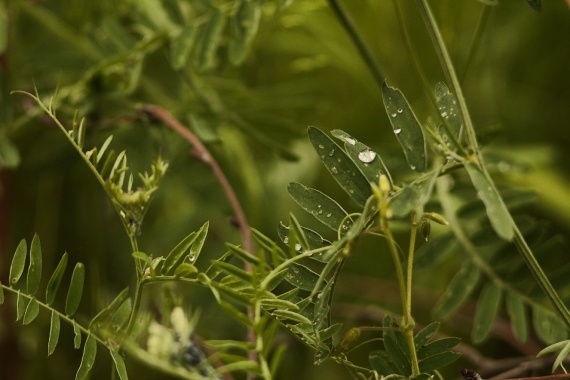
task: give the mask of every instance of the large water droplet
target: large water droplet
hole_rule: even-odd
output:
[[[375,159],[376,155],[376,154],[374,151],[367,149],[363,151],[361,151],[358,155],[358,159],[363,162],[365,163],[369,163],[371,162]]]
[[[190,262],[194,262],[196,258],[194,254],[190,254],[189,256],[188,254],[188,259]]]
[[[288,244],[289,242],[289,238],[287,237],[286,236],[283,240],[284,244]]]
[[[400,133],[401,133],[402,129],[400,128],[398,128],[394,130],[394,132],[396,135]]]

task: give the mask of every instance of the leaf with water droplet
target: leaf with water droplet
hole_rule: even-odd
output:
[[[499,237],[510,242],[514,236],[514,231],[510,214],[501,197],[495,187],[479,168],[477,165],[468,162],[465,167],[475,188],[478,190],[478,194],[483,202],[491,225]]]
[[[337,182],[350,197],[358,204],[363,206],[368,198],[371,194],[371,188],[368,182],[356,165],[336,143],[322,131],[314,127],[308,127],[308,136],[315,150],[324,164]]]
[[[384,82],[382,86],[383,102],[389,117],[390,122],[398,140],[404,151],[405,157],[411,169],[423,172],[427,167],[427,156],[425,136],[422,128],[418,120],[406,99],[401,91],[395,88],[390,87]]]
[[[460,140],[462,125],[461,119],[457,105],[457,101],[454,95],[449,90],[447,86],[442,82],[438,82],[435,87],[435,94],[436,104],[438,108],[438,111],[444,123],[444,124],[440,130],[440,132],[447,141],[457,147],[454,142],[459,142]]]
[[[305,227],[301,227],[307,240],[309,250],[331,246],[331,242],[325,239],[319,234],[313,230],[309,229]],[[278,234],[281,240],[286,244],[288,244],[289,240],[290,227],[284,225],[281,221],[278,227]],[[309,257],[318,261],[327,262],[322,259],[322,255],[316,254]]]
[[[344,209],[334,200],[318,190],[311,188],[295,182],[290,182],[287,189],[290,195],[304,210],[310,213],[316,218],[324,224],[334,230],[337,231],[340,225],[348,215]]]
[[[390,204],[394,215],[400,217],[407,215],[411,210],[420,210],[429,200],[439,173],[439,169],[435,170],[427,176],[420,177],[411,183],[405,186],[395,194],[391,200]]]

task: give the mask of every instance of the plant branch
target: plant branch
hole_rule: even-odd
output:
[[[350,17],[340,4],[339,0],[328,0],[328,3],[331,9],[343,27],[349,35],[363,60],[368,67],[372,75],[380,88],[381,88],[385,78],[383,71],[368,46],[359,32],[356,26]]]
[[[169,113],[159,106],[147,105],[141,107],[142,111],[161,121],[189,142],[193,147],[195,157],[207,165],[212,171],[219,183],[235,215],[242,238],[243,248],[248,252],[253,253],[252,235],[244,212],[238,199],[236,194],[224,173],[215,159],[204,145],[196,136]],[[250,266],[246,269],[251,270]]]

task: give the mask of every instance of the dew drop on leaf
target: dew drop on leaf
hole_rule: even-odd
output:
[[[402,129],[401,131],[401,128],[397,128],[399,129],[395,129],[394,132],[396,135],[400,133],[401,133]]]
[[[368,149],[363,151],[358,154],[358,159],[363,162],[365,163],[369,163],[373,161],[376,157],[376,153],[373,151]]]

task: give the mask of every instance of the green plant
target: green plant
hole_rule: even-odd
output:
[[[25,239],[18,245],[10,266],[9,282],[0,287],[0,303],[4,302],[4,293],[15,295],[17,320],[26,325],[34,321],[42,308],[50,313],[48,355],[53,353],[58,343],[61,320],[74,327],[74,348],[84,347],[76,378],[86,378],[94,365],[98,346],[110,352],[114,377],[128,378],[123,355],[175,377],[193,379],[246,377],[270,379],[276,376],[287,347],[275,339],[282,328],[313,350],[316,365],[331,360],[344,367],[351,378],[443,378],[440,371],[460,357],[454,349],[460,338],[438,336],[441,323],[434,320],[420,328],[413,315],[414,279],[447,259],[459,268],[434,308],[434,319],[443,319],[458,310],[478,290],[471,340],[475,344],[486,340],[504,303],[515,338],[524,342],[529,334],[528,310],[532,310],[533,329],[542,341],[553,345],[543,352],[561,351],[552,370],[561,365],[568,352],[567,335],[570,315],[560,294],[567,288],[556,289],[537,261],[538,254],[546,254],[558,241],[543,233],[541,224],[512,214],[511,209],[528,202],[529,193],[499,188],[491,175],[504,159],[488,155],[479,143],[457,75],[427,0],[417,2],[449,86],[440,81],[429,92],[437,116],[422,124],[403,93],[386,82],[379,65],[355,25],[337,0],[328,3],[348,32],[378,84],[391,128],[403,151],[407,168],[394,175],[379,153],[341,129],[330,131],[340,145],[319,128],[309,127],[307,136],[316,154],[350,201],[351,212],[346,211],[341,200],[294,181],[286,187],[293,201],[334,233],[329,241],[325,233],[305,226],[291,213],[287,224],[278,225],[279,242],[249,225],[246,214],[224,170],[202,140],[216,141],[207,132],[217,119],[252,134],[259,145],[273,149],[286,158],[295,157],[271,132],[260,133],[245,117],[225,105],[224,84],[204,79],[208,71],[218,68],[218,50],[222,49],[233,66],[243,63],[256,35],[263,10],[262,2],[244,0],[233,3],[201,1],[191,5],[180,2],[122,4],[136,11],[125,27],[115,20],[105,22],[115,39],[104,46],[83,48],[97,62],[99,49],[113,52],[112,56],[92,65],[77,83],[63,84],[57,94],[45,101],[39,94],[22,93],[35,102],[34,113],[45,113],[84,161],[109,199],[129,240],[134,281],[86,321],[74,316],[82,298],[85,269],[79,262],[73,270],[63,312],[53,305],[69,259],[65,253],[47,283],[45,297],[37,295],[42,279],[42,250],[37,235],[31,240],[29,254]],[[227,243],[225,253],[216,255],[202,270],[198,264],[211,225],[206,221],[167,252],[147,253],[138,242],[152,200],[162,187],[168,165],[162,154],[152,162],[150,171],[135,176],[129,173],[126,150],[117,154],[111,148],[113,136],[95,148],[85,149],[87,124],[97,122],[99,110],[132,95],[138,100],[129,104],[131,122],[147,126],[166,125],[193,146],[192,155],[211,170],[234,214],[242,245]],[[335,296],[346,267],[354,260],[369,260],[373,255],[390,256],[398,289],[398,306],[391,312],[382,312],[373,325],[347,325],[335,321]],[[193,93],[187,103],[204,108],[204,113],[190,112],[191,131],[156,103],[182,109],[143,75],[142,62],[158,51],[169,55],[169,67]],[[240,339],[231,334],[221,339],[203,339],[198,329],[200,310],[183,303],[175,284],[208,289],[223,315],[242,328]],[[80,46],[84,45],[41,9],[22,3],[22,8]],[[158,318],[144,308],[143,297],[153,286],[161,287]],[[9,167],[18,162],[12,145],[1,150]],[[75,108],[81,108],[68,129],[59,119]],[[355,257],[363,240],[374,247]],[[536,281],[518,281],[529,270]],[[140,85],[148,91],[140,99],[134,95]],[[562,280],[568,273],[568,268],[561,268],[556,275]],[[289,2],[279,1],[272,5],[285,9]],[[418,249],[418,232],[426,242]],[[541,2],[528,1],[536,9]],[[20,280],[27,268],[25,285]],[[416,68],[427,82],[418,62]],[[452,181],[461,189],[454,192]],[[227,21],[231,32],[225,35]]]

